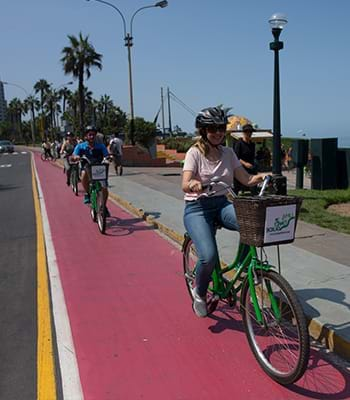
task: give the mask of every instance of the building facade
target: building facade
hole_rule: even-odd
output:
[[[7,107],[5,98],[4,87],[3,83],[0,80],[0,122],[4,121],[6,118],[6,109]]]

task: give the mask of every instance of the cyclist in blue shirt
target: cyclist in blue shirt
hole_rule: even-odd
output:
[[[72,159],[75,160],[79,160],[82,156],[86,156],[90,162],[95,163],[101,163],[104,157],[108,157],[109,153],[105,145],[101,143],[96,143],[95,139],[97,132],[95,127],[88,126],[85,130],[85,141],[77,145],[74,149]],[[84,204],[90,203],[89,187],[90,179],[90,175],[89,166],[86,162],[82,164],[81,178],[80,176],[82,185],[86,193],[84,197]],[[108,196],[107,181],[102,182],[102,189],[103,197],[106,204]],[[106,206],[107,216],[109,213]]]

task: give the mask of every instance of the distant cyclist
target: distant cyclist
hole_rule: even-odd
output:
[[[109,156],[108,150],[104,144],[95,142],[95,138],[97,133],[96,127],[88,126],[85,130],[85,141],[77,145],[74,150],[73,155],[73,159],[81,159],[82,156],[86,156],[91,163],[101,163],[103,160],[103,158]],[[84,197],[84,204],[90,203],[89,185],[90,181],[90,169],[88,163],[82,162],[81,182],[84,189],[86,193]],[[107,180],[101,183],[102,185],[102,192],[105,204],[108,197]],[[107,217],[109,213],[106,206]]]
[[[116,175],[117,175],[121,176],[123,172],[122,161],[122,157],[123,153],[122,149],[123,145],[123,141],[118,137],[118,134],[114,134],[113,138],[110,140],[108,150],[109,148],[109,152],[113,155]]]
[[[42,148],[46,159],[47,158],[53,158],[52,156],[51,149],[51,145],[48,139],[43,139],[42,144]]]
[[[70,181],[71,165],[69,162],[69,158],[73,153],[74,149],[77,144],[77,142],[74,133],[68,131],[65,137],[65,140],[61,148],[60,153],[64,158],[64,164],[67,180],[66,182],[68,186],[70,185]]]

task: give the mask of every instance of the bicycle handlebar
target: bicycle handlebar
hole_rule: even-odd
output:
[[[230,192],[228,193],[234,197],[237,197],[236,193],[234,193],[232,186],[222,181],[221,182],[219,177],[213,177],[208,184],[202,185],[202,188],[207,192],[203,192],[197,196],[197,200],[202,197],[210,197],[219,192],[223,191]],[[262,184],[261,189],[258,195],[258,198],[262,196],[271,180],[271,176],[270,175],[266,175]],[[218,185],[223,187],[222,188],[218,190],[213,190],[214,185]]]
[[[93,164],[89,158],[85,155],[84,155],[80,157],[80,160],[82,160],[86,161],[89,165]],[[107,156],[105,156],[102,161],[101,164],[109,163],[110,159],[111,161],[111,156],[109,155]]]

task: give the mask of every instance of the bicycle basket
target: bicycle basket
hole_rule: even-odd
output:
[[[290,243],[294,241],[296,225],[302,201],[302,197],[290,196],[277,196],[251,197],[245,196],[232,198],[240,228],[240,238],[242,243],[258,247],[273,245]]]
[[[91,167],[91,180],[94,181],[103,181],[107,180],[108,176],[108,164],[92,164]]]

